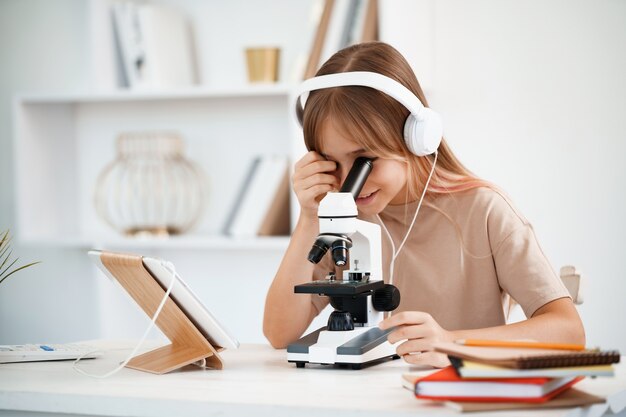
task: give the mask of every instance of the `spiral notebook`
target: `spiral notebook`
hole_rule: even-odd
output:
[[[439,343],[434,346],[435,350],[453,357],[485,364],[518,369],[532,369],[576,366],[599,365],[617,363],[621,360],[619,351],[613,350],[604,351],[590,350],[577,351],[549,349],[519,348],[486,347],[480,346],[466,346],[453,343]]]

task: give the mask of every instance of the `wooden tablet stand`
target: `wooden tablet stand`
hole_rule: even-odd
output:
[[[207,366],[216,369],[222,369],[222,361],[217,352],[223,348],[212,345],[171,298],[168,298],[155,323],[172,343],[135,357],[125,366],[130,368],[157,374],[163,374],[204,359]],[[102,252],[100,258],[102,263],[125,289],[149,317],[153,317],[166,292],[145,267],[141,256],[106,252]]]

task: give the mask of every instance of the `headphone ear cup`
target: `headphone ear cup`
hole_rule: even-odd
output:
[[[429,108],[422,108],[419,120],[415,115],[410,114],[405,122],[404,129],[404,138],[408,148],[414,154],[418,156],[424,156],[434,153],[438,148],[442,138],[443,133],[442,120],[440,115]]]

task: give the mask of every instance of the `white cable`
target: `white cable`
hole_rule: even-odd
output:
[[[392,250],[392,255],[390,263],[389,280],[388,284],[393,284],[393,276],[394,270],[395,260],[399,254],[408,238],[411,231],[414,225],[425,195],[434,172],[439,152],[435,151],[433,165],[422,193],[417,207],[411,223],[407,231],[405,236],[396,252],[395,245],[390,233],[382,220],[378,214],[376,216],[381,225],[385,232],[391,244]]]
[[[171,281],[158,307],[153,316],[151,321],[139,342],[136,345],[133,350],[125,360],[116,368],[104,374],[98,375],[94,374],[90,374],[77,367],[78,363],[85,357],[94,353],[101,352],[100,350],[86,353],[76,359],[73,364],[73,369],[77,372],[88,377],[104,379],[118,372],[128,364],[128,363],[136,354],[145,340],[148,334],[154,326],[158,317],[168,298],[175,284],[177,274],[174,265],[169,262],[161,261],[161,265],[171,273]],[[122,349],[113,349],[117,351]]]

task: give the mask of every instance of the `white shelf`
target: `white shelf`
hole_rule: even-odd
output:
[[[72,237],[52,239],[43,239],[21,240],[20,244],[27,246],[43,247],[41,246],[59,247],[71,249],[144,249],[201,250],[213,249],[218,250],[275,250],[282,251],[286,250],[290,238],[286,236],[249,237],[210,236],[191,235],[160,238],[132,238],[122,237],[88,238]]]
[[[22,94],[15,99],[15,144],[17,237],[24,242],[72,247],[91,247],[96,241],[79,237],[106,236],[112,231],[96,214],[93,205],[93,195],[99,173],[116,158],[115,141],[121,132],[148,130],[174,130],[185,140],[185,156],[200,166],[208,178],[208,203],[195,231],[202,236],[219,236],[245,174],[245,169],[253,158],[260,154],[289,154],[291,147],[288,106],[289,88],[286,84],[259,85],[227,88],[198,88],[156,92],[119,91],[93,94]],[[273,246],[264,240],[237,242],[224,238],[186,238],[166,243],[138,243],[132,240],[106,241],[119,247],[208,248],[252,249],[269,247],[285,249],[286,245]],[[59,241],[58,236],[71,236]]]
[[[221,98],[240,98],[257,97],[288,96],[292,86],[287,84],[250,84],[230,87],[218,87],[204,86],[158,91],[147,91],[123,89],[104,92],[70,93],[23,93],[16,96],[16,102],[26,104],[66,104],[147,101],[156,101]]]

